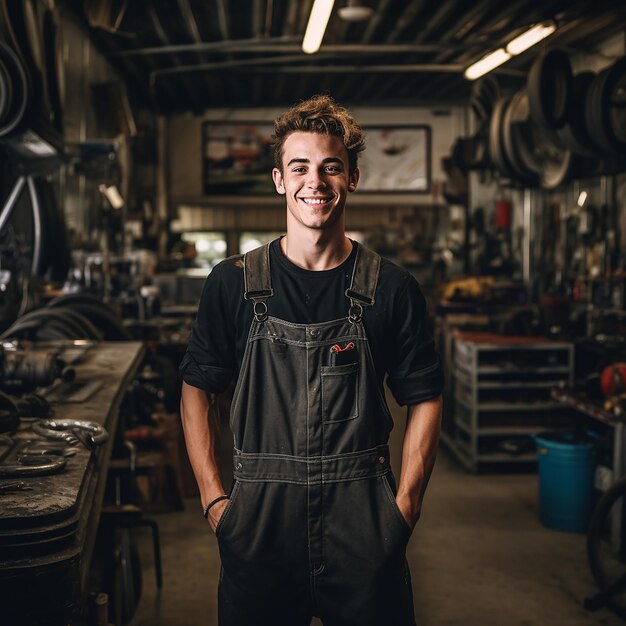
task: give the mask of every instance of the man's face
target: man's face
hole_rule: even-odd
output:
[[[294,132],[284,141],[282,164],[282,172],[275,168],[273,172],[273,179],[278,193],[286,196],[288,212],[288,226],[299,224],[307,228],[316,230],[334,227],[343,227],[343,217],[345,204],[348,192],[356,189],[359,177],[358,168],[349,173],[347,151],[341,139],[333,135],[305,132]]]

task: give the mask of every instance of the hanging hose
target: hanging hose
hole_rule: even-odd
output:
[[[80,442],[85,444],[89,447],[94,447],[106,442],[109,436],[107,430],[95,422],[83,420],[61,419],[49,419],[36,422],[32,425],[32,430],[36,433],[48,439],[63,441],[70,445],[74,445]],[[85,432],[87,436],[81,436],[81,431]]]
[[[67,339],[81,339],[102,340],[102,335],[97,329],[87,318],[76,311],[67,309],[52,309],[46,308],[33,310],[19,318],[0,336],[1,340],[27,334],[38,335],[48,324],[56,334]]]
[[[66,457],[60,456],[52,459],[52,456],[28,454],[29,455],[18,456],[18,463],[10,465],[0,465],[0,478],[37,476],[48,475],[61,471],[66,465]]]

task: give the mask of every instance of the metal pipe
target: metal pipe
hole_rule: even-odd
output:
[[[41,208],[36,187],[32,176],[27,176],[27,183],[31,204],[33,224],[33,250],[31,266],[31,273],[37,275],[41,261],[42,247],[42,239],[43,235],[42,231]]]
[[[264,33],[265,37],[271,37],[271,30],[273,15],[273,0],[267,0],[266,13],[265,29]]]
[[[42,455],[33,456],[26,455],[18,457],[18,464],[8,465],[0,465],[0,478],[14,477],[39,476],[53,474],[62,470],[66,466],[66,461],[65,457],[60,457],[54,458]]]
[[[298,73],[343,73],[347,72],[352,73],[386,73],[390,72],[409,73],[431,72],[452,73],[458,73],[462,71],[465,66],[450,64],[412,64],[410,65],[378,65],[370,66],[348,65],[318,66],[309,66],[303,67],[297,66],[272,68],[271,72]]]
[[[3,230],[11,215],[16,202],[25,184],[26,180],[24,176],[20,176],[16,181],[4,205],[0,214],[0,232]]]
[[[531,273],[531,237],[532,215],[532,202],[531,191],[528,187],[523,190],[523,229],[522,272],[523,280],[529,288],[530,287]]]
[[[448,1],[449,2],[443,2],[432,18],[427,22],[424,28],[420,30],[415,40],[417,44],[433,37],[429,37],[435,29],[448,19],[450,15],[458,14],[459,10],[457,3]]]
[[[187,29],[194,43],[199,44],[203,43],[199,31],[196,20],[189,4],[189,0],[177,0],[179,8],[184,20]]]
[[[423,8],[424,0],[414,0],[405,10],[398,20],[394,29],[387,38],[387,42],[392,42],[396,40],[408,26],[412,22],[413,22],[422,8]]]
[[[300,40],[296,37],[278,37],[264,40],[260,39],[248,39],[220,42],[208,42],[185,44],[176,44],[110,52],[105,56],[116,58],[121,57],[151,56],[184,52],[211,52],[256,53],[265,52],[291,54],[301,51],[301,46],[292,42]],[[381,54],[399,54],[463,50],[468,48],[464,45],[418,44],[335,44],[323,45],[323,52],[376,55]]]
[[[157,164],[156,167],[156,206],[155,219],[157,227],[158,254],[160,259],[165,258],[167,251],[167,240],[169,227],[168,202],[168,180],[167,176],[168,166],[168,139],[167,134],[168,130],[167,119],[163,116],[157,116],[155,125],[156,135]]]
[[[166,45],[170,44],[169,38],[162,25],[154,4],[151,4],[148,11],[151,22],[158,39]],[[199,100],[196,92],[184,79],[180,79],[180,83],[186,93],[185,96],[189,102],[194,102],[195,106],[199,106]],[[159,70],[152,70],[150,76],[149,85],[156,101],[156,95],[152,81],[152,72]],[[181,63],[177,55],[173,60],[177,63]]]
[[[283,67],[272,68],[272,72],[301,73],[372,73],[401,72],[405,73],[426,72],[459,73],[464,69],[465,65],[453,64],[411,64],[409,65],[376,65],[370,66],[348,65],[337,65],[327,66],[323,65]],[[255,59],[231,61],[203,64],[182,66],[153,71],[150,76],[152,81],[156,76],[207,71],[215,71],[255,67],[266,65],[277,65],[289,62],[307,61],[301,55],[292,57],[270,57],[263,59]]]
[[[362,40],[363,43],[368,43],[371,39],[376,29],[382,20],[389,7],[391,3],[391,0],[382,0],[379,5],[370,21],[364,34]]]
[[[262,28],[262,0],[254,0],[252,14],[252,27],[251,25],[252,32],[255,37],[260,37]],[[247,41],[257,41],[253,39]],[[227,43],[225,42],[219,42],[222,43]]]
[[[61,419],[48,419],[35,422],[31,427],[34,432],[47,439],[60,440],[72,445],[76,444],[79,440],[79,435],[80,431],[84,431],[87,436],[87,440],[88,444],[93,446],[108,442],[109,435],[105,428],[96,422],[87,420]]]
[[[284,23],[283,30],[283,38],[287,39],[294,38],[295,33],[295,29],[297,17],[297,13],[298,3],[294,2],[290,2],[288,6],[288,10],[287,17]]]
[[[224,0],[216,0],[219,27],[222,38],[225,41],[230,39],[229,31],[228,18],[224,2]]]

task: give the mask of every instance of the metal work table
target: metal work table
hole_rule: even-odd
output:
[[[26,624],[30,626],[72,623],[83,607],[111,452],[122,399],[143,355],[143,345],[138,342],[87,344],[83,342],[54,344],[64,350],[60,357],[75,364],[77,375],[73,383],[63,383],[44,392],[58,418],[92,420],[105,427],[110,436],[107,442],[92,450],[80,445],[75,455],[68,458],[66,468],[58,474],[24,478],[29,490],[0,494],[0,595],[4,606],[0,621],[8,626]],[[33,439],[37,437],[30,429],[31,420],[24,419],[14,439]],[[51,349],[51,343],[33,345],[32,349]],[[0,479],[0,486],[11,479]]]
[[[577,392],[572,389],[556,389],[552,391],[552,396],[556,401],[573,408],[583,414],[613,428],[614,430],[613,442],[612,469],[612,480],[615,481],[625,474],[626,462],[625,433],[624,428],[625,424],[624,420],[618,418],[610,411],[605,410],[599,403],[590,400],[582,394]]]

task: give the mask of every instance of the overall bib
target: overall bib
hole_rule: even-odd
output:
[[[244,261],[245,296],[255,311],[231,410],[231,426],[234,436],[234,483],[227,506],[216,529],[222,564],[218,594],[220,626],[305,626],[318,615],[326,626],[411,626],[415,624],[410,576],[404,552],[411,532],[395,502],[395,483],[391,473],[387,441],[393,422],[380,390],[362,320],[363,307],[373,305],[381,257],[360,245],[347,297],[351,303],[348,318],[315,324],[297,324],[267,316],[267,299],[272,297],[268,245],[246,254]]]

